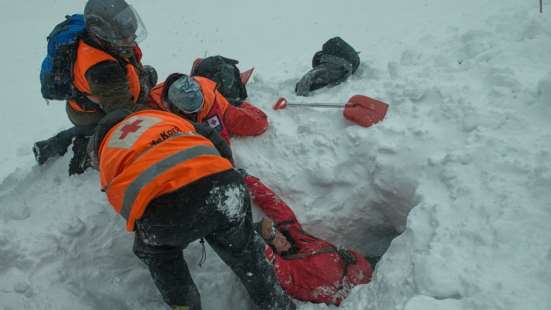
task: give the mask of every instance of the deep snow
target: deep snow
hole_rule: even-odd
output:
[[[383,253],[398,234],[384,255],[371,284],[356,288],[340,308],[384,310],[459,309],[551,309],[551,153],[551,124],[550,21],[547,10],[551,1],[544,1],[544,14],[539,14],[537,1],[502,0],[334,1],[197,1],[132,1],[149,29],[149,37],[142,45],[146,63],[156,66],[161,78],[174,71],[188,71],[194,57],[220,54],[241,60],[241,68],[257,67],[248,91],[252,101],[269,113],[271,127],[262,137],[233,140],[236,162],[279,192],[312,232],[370,254]],[[62,15],[82,10],[85,1],[28,1],[0,1],[0,33],[3,38],[0,83],[4,101],[1,123],[3,147],[0,152],[0,306],[4,309],[159,309],[164,307],[146,269],[131,253],[132,239],[99,190],[97,173],[91,170],[80,176],[68,177],[66,172],[70,154],[37,168],[30,149],[32,143],[69,126],[62,103],[43,104],[39,90],[38,73],[45,47],[45,36]],[[343,85],[323,90],[306,99],[293,96],[294,83],[308,70],[311,57],[326,39],[339,34],[361,52],[362,65],[359,72]],[[198,243],[184,251],[200,290],[205,309],[244,309],[249,300],[236,278],[209,248],[206,266],[197,267],[201,252]],[[271,111],[270,106],[280,94],[297,101],[341,102],[359,92],[390,103],[389,115],[383,122],[367,130],[344,121],[339,112],[314,109]],[[300,309],[313,310],[335,308],[304,303]]]

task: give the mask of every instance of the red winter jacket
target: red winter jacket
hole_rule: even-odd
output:
[[[354,286],[370,282],[372,275],[372,268],[362,255],[353,251],[349,251],[356,259],[356,263],[348,266],[346,276],[344,276],[344,260],[337,252],[315,254],[316,251],[331,248],[335,249],[334,245],[324,240],[315,237],[304,232],[293,211],[272,191],[258,179],[252,176],[246,176],[245,182],[253,200],[266,215],[276,223],[278,229],[291,238],[291,242],[299,251],[287,257],[277,254],[270,246],[266,246],[265,252],[267,257],[273,264],[279,283],[286,292],[295,299],[317,303],[322,303],[339,305],[343,299],[347,297],[350,291]]]

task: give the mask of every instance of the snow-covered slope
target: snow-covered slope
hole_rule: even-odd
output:
[[[551,19],[537,12],[537,1],[502,0],[345,1],[198,1],[133,1],[149,30],[149,38],[142,44],[146,62],[158,68],[161,78],[174,71],[188,71],[194,57],[219,54],[240,59],[242,68],[254,65],[257,70],[248,90],[252,101],[268,112],[272,126],[262,137],[233,140],[237,163],[261,178],[285,198],[312,232],[344,245],[372,254],[386,252],[371,284],[356,288],[341,309],[462,309],[551,309],[551,160],[551,60]],[[96,171],[69,178],[66,172],[70,154],[37,168],[30,150],[32,143],[68,126],[62,103],[42,104],[37,76],[45,45],[45,36],[62,15],[83,9],[84,1],[32,1],[16,2],[0,1],[0,34],[6,43],[2,47],[0,86],[5,100],[0,125],[2,130],[0,202],[0,306],[4,309],[160,309],[164,306],[146,270],[131,253],[132,239],[99,190]],[[358,73],[343,85],[319,91],[308,99],[293,96],[294,83],[308,69],[311,57],[326,39],[339,34],[361,52],[362,65]],[[196,243],[184,251],[200,290],[205,309],[247,309],[249,300],[236,278],[209,248],[207,264],[199,269],[200,248]],[[272,111],[269,106],[281,94],[295,101],[341,102],[358,92],[389,102],[390,111],[385,121],[367,130],[344,121],[339,112],[315,109]],[[312,310],[334,308],[323,305],[301,304],[301,309]]]

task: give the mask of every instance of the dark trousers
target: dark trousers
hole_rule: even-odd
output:
[[[294,305],[284,293],[277,282],[272,266],[266,261],[263,242],[253,229],[250,201],[249,196],[241,176],[233,169],[201,179],[174,192],[160,197],[151,202],[141,220],[137,221],[134,248],[134,252],[149,268],[151,274],[166,303],[172,306],[188,306],[191,310],[201,309],[200,295],[193,281],[181,251],[190,243],[204,237],[211,246],[227,265],[238,275],[258,309],[295,309]]]

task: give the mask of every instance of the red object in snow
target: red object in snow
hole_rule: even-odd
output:
[[[203,59],[201,58],[196,58],[193,63],[192,66],[191,70],[190,71],[190,77],[191,75],[194,71],[195,71],[196,67],[200,64]]]
[[[274,111],[275,110],[285,109],[287,107],[288,103],[287,99],[283,97],[280,97],[276,102],[273,107]]]
[[[240,73],[240,79],[243,85],[246,85],[251,77],[254,71],[254,67],[252,68]]]
[[[268,259],[273,264],[276,275],[281,286],[289,295],[295,299],[317,303],[322,303],[339,305],[355,285],[370,283],[372,275],[372,268],[362,255],[353,251],[349,251],[356,258],[356,263],[349,265],[345,276],[343,278],[344,270],[344,260],[337,252],[321,253],[322,249],[334,247],[331,243],[308,234],[303,230],[294,213],[281,198],[280,198],[257,178],[252,176],[245,176],[245,183],[255,204],[271,219],[276,223],[278,229],[291,238],[297,250],[293,258],[287,258],[275,252],[270,246],[266,246],[265,252]],[[311,255],[318,250],[319,254]],[[303,257],[295,258],[302,255]]]
[[[230,134],[236,136],[257,136],[265,132],[269,125],[267,115],[262,110],[248,102],[244,102],[238,107],[228,104],[226,111],[223,117],[223,120]]]
[[[383,120],[388,110],[388,104],[366,96],[356,95],[351,97],[345,105],[343,112],[343,116],[350,121],[364,127],[368,127]]]
[[[273,106],[273,110],[280,110],[289,107],[307,107],[330,108],[343,108],[343,116],[348,120],[364,127],[369,127],[374,124],[380,122],[385,116],[388,110],[388,104],[378,100],[362,95],[356,95],[351,97],[345,105],[325,103],[289,103],[287,99],[283,97],[280,97]]]

